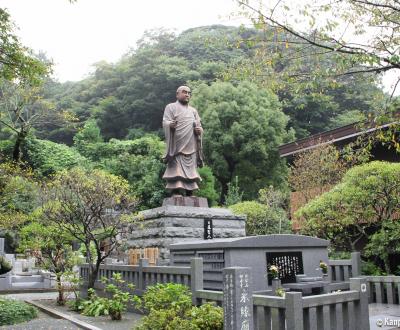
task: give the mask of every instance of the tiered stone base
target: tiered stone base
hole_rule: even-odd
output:
[[[169,261],[169,245],[173,243],[204,239],[204,219],[212,219],[213,227],[213,238],[222,238],[241,237],[245,236],[245,217],[234,215],[230,210],[221,208],[194,207],[188,206],[165,205],[161,207],[147,210],[141,212],[136,223],[129,226],[125,234],[125,238],[129,248],[135,248],[158,247],[160,252],[160,259],[161,263],[165,263]],[[190,197],[184,197],[184,202],[188,204]]]

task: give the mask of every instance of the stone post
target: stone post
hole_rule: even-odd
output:
[[[352,277],[357,277],[361,275],[361,261],[360,252],[352,252],[351,255],[352,274]]]
[[[224,322],[224,330],[254,330],[253,315],[253,303],[252,294],[253,290],[252,285],[251,268],[245,267],[231,267],[223,269],[223,294]]]
[[[359,300],[354,301],[354,312],[355,326],[356,326],[355,330],[370,330],[369,318],[368,297],[366,278],[350,278],[350,290],[354,290],[359,292]]]
[[[5,242],[5,238],[0,238],[0,256],[3,256],[5,253],[4,248]]]
[[[190,269],[191,277],[191,281],[190,286],[192,294],[192,303],[193,305],[197,305],[197,301],[196,292],[198,290],[203,290],[203,259],[201,258],[191,258],[191,271]]]
[[[285,304],[286,310],[285,312],[287,329],[294,330],[304,330],[303,323],[303,313],[302,292],[286,292],[285,297]]]
[[[140,258],[139,260],[138,267],[138,290],[141,290],[139,291],[144,292],[146,288],[145,285],[144,275],[143,271],[143,267],[148,267],[149,263],[148,259],[144,258]]]

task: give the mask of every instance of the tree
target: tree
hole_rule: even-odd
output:
[[[229,208],[236,214],[243,214],[247,216],[246,225],[246,236],[257,235],[278,234],[291,233],[291,225],[285,212],[281,209],[275,209],[268,206],[269,205],[262,204],[256,201],[247,201],[232,205]]]
[[[349,167],[341,156],[339,150],[334,146],[330,144],[326,144],[303,152],[296,155],[293,164],[290,168],[288,180],[293,191],[300,193],[305,204],[329,189],[339,182]]]
[[[299,210],[296,215],[304,218],[305,222],[302,229],[303,233],[329,239],[339,248],[355,250],[358,243],[364,240],[369,240],[372,235],[381,229],[385,221],[394,222],[399,220],[400,194],[400,164],[375,161],[363,165],[355,166],[347,172],[339,184],[329,191],[311,201]]]
[[[290,139],[293,135],[285,129],[288,119],[282,112],[276,96],[267,90],[261,90],[256,85],[245,82],[241,83],[236,86],[226,82],[215,82],[209,86],[201,84],[194,88],[193,105],[198,109],[205,130],[204,137],[204,149],[206,162],[211,168],[221,187],[220,202],[227,193],[228,185],[236,175],[240,178],[240,187],[244,192],[244,198],[250,198],[256,194],[260,188],[272,183],[278,186],[281,182],[284,171],[284,166],[278,155],[277,147]]]
[[[322,4],[316,0],[303,3],[298,8],[288,1],[278,1],[268,4],[260,0],[237,0],[239,6],[246,11],[257,27],[264,30],[269,37],[275,36],[275,40],[282,43],[283,47],[289,48],[294,44],[301,45],[300,51],[296,49],[291,58],[297,58],[304,54],[321,59],[327,56],[333,56],[337,62],[337,67],[327,69],[320,66],[320,72],[329,77],[340,75],[371,72],[380,73],[400,68],[400,58],[398,52],[398,46],[400,42],[398,31],[400,22],[399,17],[400,6],[396,0],[369,1],[365,0],[347,0],[338,2],[330,1]],[[300,69],[291,73],[293,77],[305,74]],[[281,47],[277,47],[277,51],[271,59],[276,60]],[[308,48],[313,50],[307,53],[302,51]]]
[[[163,182],[161,178],[166,166],[162,161],[162,156],[166,145],[156,136],[151,134],[147,134],[139,138],[132,140],[123,140],[111,139],[109,142],[79,143],[80,152],[92,162],[92,166],[103,169],[113,174],[121,176],[127,180],[141,203],[140,208],[145,208],[158,207],[161,203],[166,193]]]
[[[74,145],[80,153],[81,152],[85,153],[85,145],[90,144],[96,143],[103,142],[103,140],[101,136],[100,129],[97,124],[95,120],[91,119],[86,121],[82,129],[77,132],[73,139],[74,143]]]
[[[62,229],[59,226],[44,224],[38,221],[34,221],[20,229],[19,235],[20,237],[19,248],[20,252],[25,252],[28,250],[34,253],[37,260],[41,266],[56,274],[56,278],[58,294],[57,301],[58,305],[64,305],[66,300],[64,296],[64,286],[62,282],[62,275],[71,270],[74,265],[74,258],[72,250],[72,246],[74,238],[69,232]]]
[[[11,20],[10,16],[6,10],[0,7],[0,38],[1,42],[0,57],[0,80],[13,81],[18,80],[26,83],[36,85],[41,83],[44,76],[46,76],[49,72],[49,67],[44,63],[34,57],[29,49],[21,45],[21,44],[18,38],[14,33],[15,27]]]
[[[53,104],[43,99],[41,95],[42,90],[41,87],[18,84],[0,79],[0,123],[3,127],[3,133],[6,138],[13,141],[12,156],[13,161],[18,163],[23,157],[22,150],[28,136],[33,132],[35,128],[44,125],[49,124],[53,126],[60,126],[67,125],[76,119],[70,113],[59,111],[54,111]]]
[[[195,195],[199,197],[203,197],[207,199],[209,206],[215,206],[217,203],[218,198],[218,194],[215,189],[215,178],[213,174],[211,169],[207,166],[198,169],[198,171],[202,180],[199,184],[199,190],[195,191]]]
[[[0,164],[0,228],[3,230],[13,230],[30,220],[30,215],[39,204],[39,185],[35,180],[32,172],[28,169],[23,169],[15,164],[5,162]]]
[[[27,161],[37,173],[42,176],[48,176],[54,174],[59,171],[72,168],[76,166],[80,166],[90,168],[92,164],[75,149],[62,144],[55,143],[47,140],[34,139],[34,137],[30,137],[26,142],[25,148],[27,157]]]
[[[400,230],[399,221],[390,221],[383,221],[381,229],[373,234],[370,238],[369,242],[366,246],[365,252],[366,256],[372,256],[379,259],[383,260],[383,262],[386,274],[390,274],[392,273],[390,265],[390,256],[396,254],[400,253]]]
[[[76,240],[80,242],[85,246],[87,253],[87,262],[89,263],[88,288],[93,288],[97,277],[101,262],[111,254],[118,245],[118,239],[123,229],[123,225],[137,204],[136,199],[129,194],[129,184],[123,179],[100,170],[86,171],[79,168],[75,168],[68,171],[64,170],[55,175],[54,179],[47,184],[43,192],[43,201],[42,212],[44,221],[50,225],[55,226],[61,231],[68,233]],[[95,255],[91,255],[91,245],[95,247]]]

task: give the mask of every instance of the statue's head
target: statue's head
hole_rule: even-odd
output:
[[[176,97],[179,102],[183,104],[188,104],[191,97],[191,91],[189,87],[187,86],[179,86],[176,92]]]

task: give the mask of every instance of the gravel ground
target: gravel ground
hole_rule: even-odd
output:
[[[142,316],[138,314],[129,312],[124,314],[121,321],[112,321],[109,316],[103,316],[93,317],[85,316],[70,310],[65,306],[57,306],[53,300],[37,300],[35,301],[43,305],[54,309],[63,313],[71,316],[77,319],[105,330],[110,330],[108,329],[117,330],[130,330],[134,328],[134,326],[138,324]]]
[[[120,321],[113,321],[107,316],[92,317],[84,316],[78,313],[71,311],[65,306],[57,306],[55,300],[57,296],[57,292],[50,292],[48,293],[24,293],[0,295],[6,297],[21,300],[33,300],[40,304],[51,308],[97,327],[106,330],[132,330],[138,323],[142,316],[138,314],[130,312],[123,314],[123,319]],[[27,322],[16,325],[0,327],[0,329],[5,329],[9,330],[13,329],[20,330],[70,330],[80,329],[79,327],[66,320],[55,318],[40,311],[38,318]]]
[[[0,329],[15,330],[76,330],[81,329],[67,320],[59,319],[54,318],[42,312],[38,312],[38,318],[29,321],[15,325],[4,326],[0,326]]]

